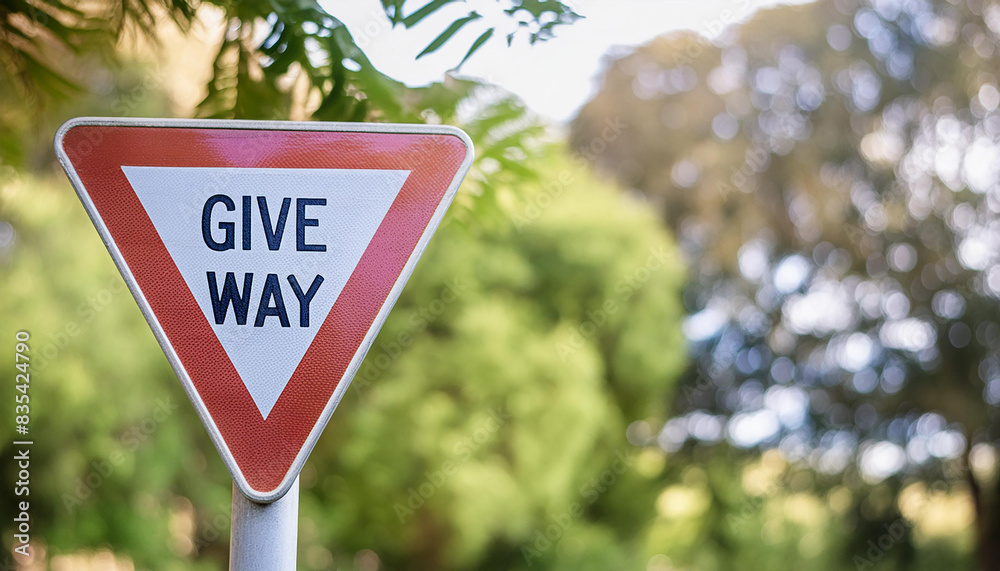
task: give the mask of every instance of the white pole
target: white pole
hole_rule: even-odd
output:
[[[230,571],[295,571],[296,564],[299,488],[299,481],[298,477],[284,496],[271,504],[258,504],[247,499],[234,485],[230,553]]]

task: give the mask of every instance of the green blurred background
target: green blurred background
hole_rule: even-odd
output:
[[[508,91],[462,75],[460,66],[490,45],[554,43],[586,13],[586,3],[549,0],[364,0],[389,29],[434,28],[418,59],[458,45],[458,68],[431,85],[409,86],[378,71],[336,12],[310,0],[132,0],[124,2],[0,1],[0,327],[4,422],[0,424],[4,482],[13,482],[14,332],[31,331],[32,559],[0,559],[10,569],[222,569],[227,565],[232,482],[50,150],[59,123],[77,115],[154,116],[448,123],[465,128],[478,147],[474,168],[301,475],[299,564],[302,569],[384,570],[549,569],[553,570],[1000,569],[1000,523],[997,406],[1000,402],[1000,68],[1000,3],[989,0],[827,0],[763,10],[738,23],[720,3],[721,33],[677,32],[607,55],[596,93],[567,126],[544,120]],[[3,483],[0,500],[4,515],[16,512],[13,486]],[[1,536],[9,555],[14,529],[5,522]],[[502,8],[499,19],[481,16],[483,4]]]

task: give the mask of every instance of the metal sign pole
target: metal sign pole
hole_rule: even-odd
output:
[[[230,552],[230,571],[275,571],[294,570],[296,565],[299,489],[299,481],[297,477],[290,489],[284,496],[270,504],[258,504],[247,499],[234,484]]]

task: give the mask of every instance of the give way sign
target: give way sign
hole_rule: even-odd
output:
[[[83,118],[69,121],[59,129],[54,143],[60,161],[183,386],[202,419],[239,489],[251,500],[266,504],[284,496],[294,481],[446,211],[473,159],[472,144],[465,132],[448,126]]]

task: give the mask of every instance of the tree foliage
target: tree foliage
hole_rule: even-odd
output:
[[[896,494],[912,483],[945,481],[959,491],[968,490],[977,515],[982,569],[1000,566],[996,465],[997,426],[1000,269],[996,252],[999,124],[996,50],[1000,41],[1000,7],[993,2],[939,2],[831,0],[770,10],[710,41],[693,33],[663,37],[609,64],[602,90],[574,122],[574,146],[585,149],[611,117],[627,125],[623,135],[594,160],[603,169],[656,202],[694,265],[686,299],[691,314],[685,325],[695,359],[674,419],[664,427],[659,443],[668,450],[687,450],[726,440],[738,450],[776,449],[815,472],[826,487],[844,480],[873,491],[885,485]],[[859,523],[900,517],[892,502],[880,513],[859,514]]]
[[[684,360],[680,330],[682,270],[676,252],[651,212],[627,201],[551,147],[539,168],[553,177],[523,189],[522,225],[471,227],[450,217],[430,247],[303,472],[301,560],[308,569],[347,565],[370,550],[390,569],[528,568],[522,547],[538,550],[530,568],[568,569],[588,560],[642,561],[644,534],[653,514],[657,474],[624,469],[637,453],[625,438],[625,428],[637,416],[657,422]],[[30,327],[32,334],[32,432],[42,451],[32,481],[32,514],[51,555],[109,546],[144,568],[216,568],[226,557],[230,484],[214,449],[86,217],[64,184],[25,176],[5,185],[1,217],[12,222],[17,241],[4,251],[0,333],[11,338],[18,327]],[[571,517],[558,549],[534,548],[535,534],[566,514],[574,503],[588,508]],[[609,488],[597,494],[589,483],[617,465],[622,469]],[[654,338],[676,350],[666,351],[657,343],[637,343],[635,339]],[[3,495],[5,511],[15,499],[9,492]]]
[[[6,2],[0,5],[0,162],[22,164],[17,142],[42,120],[61,115],[58,106],[102,87],[93,78],[101,70],[122,61],[114,47],[129,33],[153,38],[166,21],[186,32],[196,19],[198,9],[222,11],[226,29],[214,61],[211,78],[198,110],[200,116],[222,118],[287,119],[291,114],[329,121],[393,120],[423,123],[426,110],[434,108],[414,91],[381,73],[371,63],[343,23],[314,0],[214,0],[202,3],[191,0],[139,0],[87,2],[44,0],[37,2]],[[532,43],[550,38],[555,28],[580,18],[566,3],[553,0],[497,0],[505,15],[519,24],[506,38],[508,44],[521,35]],[[458,0],[428,0],[424,3],[384,0],[381,4],[371,1],[375,9],[381,7],[392,26],[416,27]],[[481,14],[471,11],[444,29],[420,56],[436,52],[466,26],[483,26]],[[494,27],[485,27],[458,66],[494,36]]]

